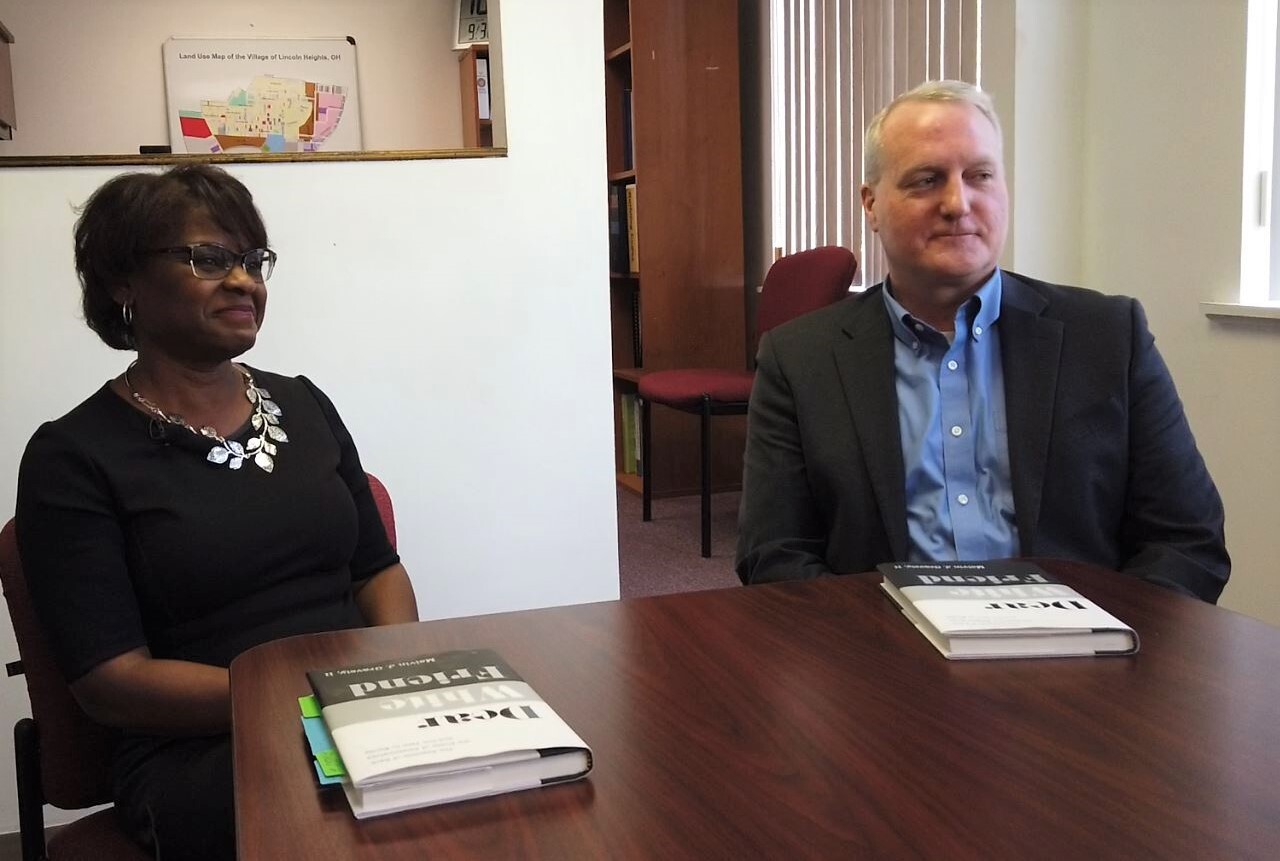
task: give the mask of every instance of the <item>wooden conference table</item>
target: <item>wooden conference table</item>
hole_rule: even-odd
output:
[[[874,575],[666,596],[308,636],[267,644],[243,654],[231,667],[239,859],[301,858],[379,859],[508,858],[1275,858],[1280,857],[1280,630],[1117,574],[1063,562],[1045,566],[1139,630],[1143,649],[1134,657],[968,662],[945,661],[880,592]],[[294,697],[308,693],[304,670],[471,647],[498,649],[595,750],[595,770],[583,781],[356,822],[340,790],[318,788],[305,750]]]

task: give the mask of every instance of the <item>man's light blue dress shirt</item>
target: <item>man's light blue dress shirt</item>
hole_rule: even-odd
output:
[[[1016,556],[1019,550],[1009,461],[1003,372],[998,331],[1002,286],[1000,269],[957,311],[953,340],[908,313],[891,294],[888,280],[883,295],[893,328],[897,393],[903,461],[905,467],[909,562],[994,559]]]

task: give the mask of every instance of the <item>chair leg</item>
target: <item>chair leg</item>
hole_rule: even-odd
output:
[[[701,556],[708,559],[711,555],[710,525],[711,511],[711,401],[709,395],[703,394],[700,428],[701,434]]]
[[[14,725],[14,736],[18,798],[18,814],[22,857],[24,861],[41,861],[46,858],[46,849],[43,813],[43,791],[40,780],[38,729],[35,721],[30,718],[22,718]]]
[[[647,399],[640,399],[641,411],[641,462],[642,498],[642,522],[651,522],[652,483],[651,435],[651,402]]]

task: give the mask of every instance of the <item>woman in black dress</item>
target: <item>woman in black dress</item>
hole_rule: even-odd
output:
[[[266,308],[266,283],[277,259],[250,194],[239,181],[212,165],[186,165],[158,174],[126,174],[113,179],[93,193],[75,228],[75,256],[87,324],[112,348],[136,351],[136,360],[66,416],[39,427],[20,464],[16,528],[31,595],[73,693],[91,719],[123,730],[112,778],[117,812],[128,831],[163,860],[234,857],[228,667],[234,656],[255,645],[287,635],[417,620],[417,608],[410,580],[385,534],[354,444],[331,402],[308,378],[275,375],[233,361],[254,345]]]

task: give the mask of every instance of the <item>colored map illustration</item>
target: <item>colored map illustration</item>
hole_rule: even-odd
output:
[[[247,88],[234,91],[225,101],[201,100],[199,110],[179,110],[179,119],[186,153],[248,152],[313,152],[321,150],[340,123],[347,97],[345,87],[266,75],[255,76]]]

